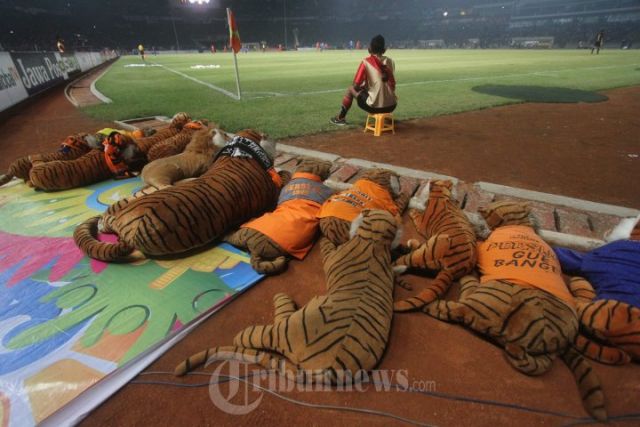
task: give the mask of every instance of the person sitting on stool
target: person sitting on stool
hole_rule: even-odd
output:
[[[337,116],[330,118],[331,123],[338,125],[346,125],[346,116],[355,97],[359,107],[370,114],[389,113],[395,110],[397,103],[395,92],[396,82],[394,76],[394,63],[391,58],[384,56],[385,50],[385,38],[381,35],[377,35],[371,40],[369,48],[370,56],[363,59],[356,73],[353,84],[347,90],[342,101],[341,109]]]

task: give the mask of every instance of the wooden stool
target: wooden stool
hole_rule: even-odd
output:
[[[395,135],[394,124],[394,118],[392,113],[382,113],[378,114],[368,114],[365,126],[364,131],[370,130],[374,132],[374,136],[381,136],[382,132],[390,131]],[[374,119],[375,121],[372,126],[371,119]]]

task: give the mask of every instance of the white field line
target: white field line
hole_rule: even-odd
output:
[[[179,75],[182,77],[199,84],[203,85],[219,92],[233,99],[237,100],[239,99],[237,95],[224,89],[209,83],[200,80],[190,76],[181,72],[168,67],[162,64],[154,63],[154,64],[158,65],[166,70]]]
[[[114,62],[105,69],[98,77],[94,79],[90,85],[90,89],[91,93],[104,103],[112,103],[112,100],[100,92],[95,86],[97,81],[105,75],[115,63],[116,62]]]
[[[397,84],[397,87],[404,87],[444,83],[498,79],[515,77],[532,76],[557,77],[557,73],[586,70],[584,71],[606,69],[632,67],[640,64],[627,64],[623,65],[616,65],[592,67],[583,67],[554,70],[543,70],[525,73],[517,73],[489,76],[467,77],[451,79],[417,81]],[[276,97],[291,97],[337,93],[342,93],[346,89],[342,88],[340,89],[332,89],[316,91],[287,93],[269,92],[257,92],[260,93],[268,93],[272,96],[252,96],[247,99],[262,99]],[[237,95],[219,87],[190,76],[161,64],[157,64],[169,71],[181,76],[196,83],[206,86],[234,99],[238,99]],[[248,91],[246,94],[252,93]]]

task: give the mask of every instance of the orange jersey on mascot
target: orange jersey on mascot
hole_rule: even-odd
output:
[[[560,264],[555,254],[548,244],[541,239],[532,228],[525,226],[502,226],[493,231],[487,240],[479,244],[478,253],[478,265],[481,275],[481,284],[494,280],[505,280],[524,287],[535,288],[545,291],[561,299],[569,305],[575,307],[574,301],[563,279]]]
[[[317,218],[329,217],[332,216],[348,221],[352,221],[365,209],[378,209],[385,210],[396,216],[400,215],[398,208],[392,197],[386,189],[374,182],[362,179],[357,181],[350,189],[341,192],[333,196],[323,204]]]
[[[291,180],[282,190],[276,210],[244,224],[241,228],[250,228],[260,232],[274,241],[284,250],[292,256],[300,260],[304,258],[312,247],[318,229],[319,221],[317,214],[323,202],[332,194],[332,190],[321,182],[320,178],[312,174],[299,172],[294,173]]]

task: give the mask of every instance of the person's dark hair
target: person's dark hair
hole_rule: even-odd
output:
[[[369,53],[374,54],[380,55],[384,54],[386,50],[385,45],[385,40],[383,36],[381,35],[376,35],[376,36],[372,38],[370,44],[369,49]]]

